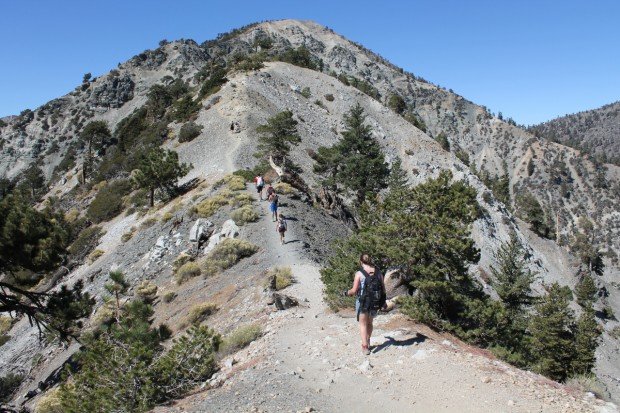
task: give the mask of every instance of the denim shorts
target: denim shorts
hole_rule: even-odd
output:
[[[356,310],[356,314],[366,313],[368,312],[364,311],[360,312],[359,310],[360,306],[360,302],[359,299],[356,299],[355,310]],[[369,312],[371,317],[376,317],[378,312],[377,310],[370,310]]]

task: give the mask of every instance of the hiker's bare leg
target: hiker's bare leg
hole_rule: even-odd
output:
[[[367,325],[366,329],[367,333],[367,342],[369,346],[370,344],[370,340],[373,330],[373,317],[369,315],[368,314],[367,321]]]
[[[368,347],[368,341],[369,335],[367,330],[368,326],[368,321],[369,315],[366,313],[360,313],[359,318],[360,333],[362,345],[363,349]]]

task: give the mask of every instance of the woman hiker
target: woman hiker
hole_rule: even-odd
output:
[[[281,213],[278,220],[277,219],[276,227],[276,231],[278,231],[280,238],[281,244],[284,245],[285,243],[285,233],[287,229],[287,224],[285,216]]]
[[[370,354],[369,344],[373,329],[373,320],[379,309],[386,309],[385,296],[385,288],[383,276],[373,263],[370,256],[367,254],[360,255],[360,268],[355,274],[352,288],[343,292],[343,296],[357,296],[356,301],[356,312],[359,323],[362,349],[362,353],[366,355]]]
[[[277,213],[278,207],[278,195],[274,192],[273,191],[269,197],[268,196],[270,212],[272,213],[272,221],[276,222],[278,219],[278,211]]]

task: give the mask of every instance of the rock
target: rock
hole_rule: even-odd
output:
[[[227,369],[232,369],[233,365],[234,365],[236,360],[235,359],[231,357],[232,358],[226,359],[223,363],[224,367]]]
[[[315,411],[313,407],[307,406],[306,408],[305,406],[304,412],[307,413],[313,412]]]
[[[285,310],[292,307],[299,305],[298,300],[293,297],[278,293],[273,293],[272,297],[275,305],[278,310]]]
[[[369,360],[365,360],[363,363],[358,366],[358,369],[364,372],[366,372],[370,371],[373,367],[370,363],[370,361]]]
[[[491,382],[491,378],[487,376],[485,376],[481,378],[481,381],[484,383],[489,383]]]
[[[508,406],[514,406],[515,404],[516,403],[512,400],[508,400],[508,403],[507,401]]]
[[[407,282],[404,276],[398,269],[387,270],[384,278],[385,282],[386,292],[387,299],[391,299],[398,296],[403,295],[408,293]]]
[[[197,219],[193,226],[191,227],[190,231],[189,240],[192,242],[197,242],[201,239],[204,234],[204,227],[202,224],[201,219]]]
[[[225,221],[222,227],[220,234],[227,238],[234,238],[238,236],[239,234],[240,229],[232,219],[228,219],[230,220]]]
[[[165,236],[161,236],[157,239],[156,243],[156,247],[163,248],[167,247],[166,246],[166,238]]]

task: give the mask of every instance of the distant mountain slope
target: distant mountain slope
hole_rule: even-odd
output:
[[[620,165],[620,101],[591,110],[585,111],[560,117],[528,128],[529,131],[540,137],[569,146],[576,148],[600,158],[604,161]]]

